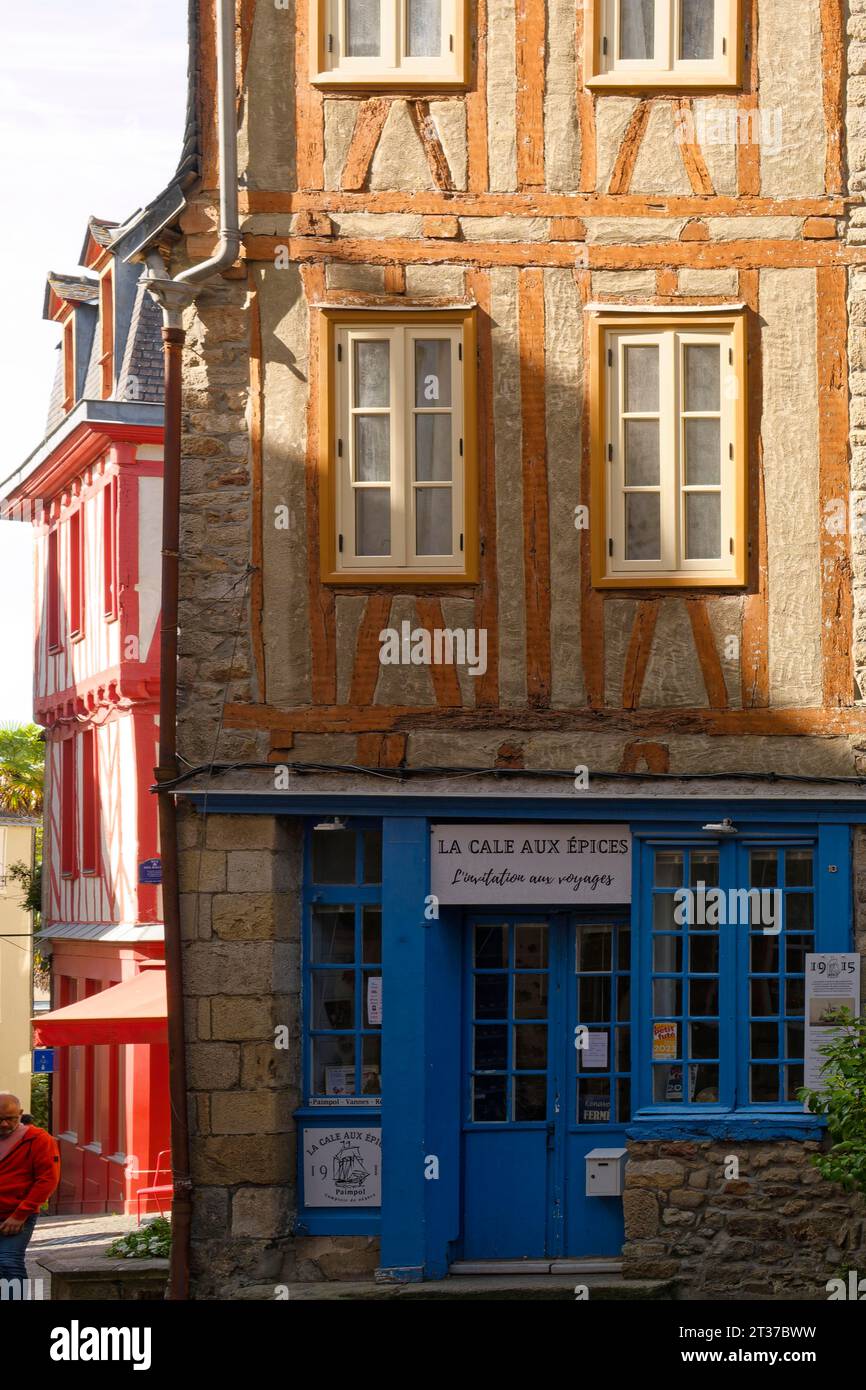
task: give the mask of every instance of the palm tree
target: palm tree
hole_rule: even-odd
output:
[[[0,725],[0,810],[7,813],[34,816],[40,815],[42,810],[44,771],[44,747],[41,731],[36,725]]]

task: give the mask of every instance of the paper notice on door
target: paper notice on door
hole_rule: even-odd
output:
[[[653,1060],[675,1059],[677,1053],[678,1024],[674,1022],[653,1022],[653,1048],[652,1052]]]
[[[606,1069],[608,1065],[608,1032],[599,1032],[589,1031],[587,1038],[587,1044],[582,1055],[582,1068],[597,1068]]]
[[[819,1049],[839,1036],[842,1029],[833,1023],[840,1017],[839,1011],[846,1009],[853,1019],[860,1015],[860,957],[855,953],[808,953],[805,958],[805,1031],[804,1086],[821,1092],[823,1084],[822,1072],[828,1060]]]
[[[369,976],[367,980],[367,1026],[382,1026],[382,977]]]

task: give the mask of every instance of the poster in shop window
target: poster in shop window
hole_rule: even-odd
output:
[[[431,827],[431,892],[441,904],[460,904],[517,906],[523,904],[586,906],[631,902],[631,836],[627,824],[528,823],[522,824],[436,824]]]
[[[805,956],[805,1019],[804,1086],[818,1091],[822,1089],[821,1071],[827,1059],[817,1050],[836,1036],[840,1030],[831,1023],[835,1011],[846,1008],[854,1019],[860,1015],[860,956],[855,953],[814,953]]]

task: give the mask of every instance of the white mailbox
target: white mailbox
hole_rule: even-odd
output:
[[[624,1170],[627,1151],[625,1148],[595,1148],[586,1154],[586,1196],[622,1196],[624,1181]]]

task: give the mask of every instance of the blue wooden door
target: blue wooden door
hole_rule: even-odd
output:
[[[623,1142],[619,1115],[628,1103],[628,1024],[619,1021],[629,1016],[627,933],[615,923],[583,923],[567,913],[500,916],[473,914],[466,923],[463,1125],[463,1258],[468,1259],[511,1259],[618,1253],[622,1240],[622,1200],[585,1198],[585,1154],[590,1148]]]

